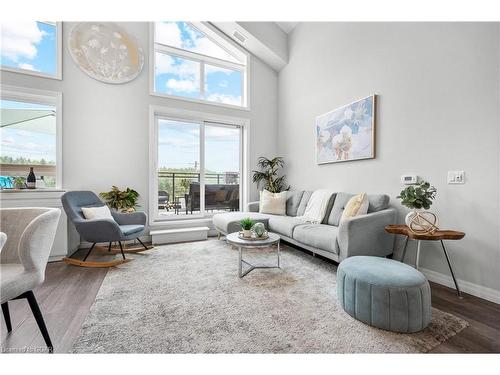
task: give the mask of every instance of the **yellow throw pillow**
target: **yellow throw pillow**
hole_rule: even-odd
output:
[[[264,189],[260,194],[260,198],[259,211],[261,213],[273,214],[278,215],[282,215],[282,216],[286,215],[286,202],[287,192],[276,193],[272,193]]]
[[[350,218],[357,216],[366,214],[368,211],[369,202],[367,197],[365,193],[364,193],[353,196],[348,202],[342,214],[341,221]]]

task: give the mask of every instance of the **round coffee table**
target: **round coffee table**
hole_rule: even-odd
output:
[[[227,243],[231,244],[238,247],[239,253],[239,277],[242,278],[250,272],[255,269],[263,269],[280,268],[280,238],[278,234],[272,233],[268,233],[269,237],[265,239],[261,240],[247,240],[239,237],[239,233],[237,231],[226,236]],[[265,248],[273,246],[275,244],[277,244],[277,266],[270,266],[258,265],[260,266],[253,265],[242,259],[242,248]],[[243,262],[250,267],[250,268],[243,273],[242,268]]]

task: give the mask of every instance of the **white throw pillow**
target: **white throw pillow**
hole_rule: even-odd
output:
[[[332,191],[325,189],[320,189],[313,192],[306,206],[303,216],[299,217],[303,221],[317,224],[321,223],[326,213],[329,201],[333,193]]]
[[[105,206],[95,207],[82,207],[81,209],[83,214],[85,218],[89,220],[94,219],[110,219],[114,220],[113,216],[112,215],[108,206],[104,205]]]
[[[272,193],[264,189],[260,194],[259,213],[273,214],[282,216],[286,215],[286,203],[287,193],[286,191],[279,193]]]

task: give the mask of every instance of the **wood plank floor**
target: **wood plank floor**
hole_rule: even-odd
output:
[[[45,283],[34,291],[42,311],[54,345],[54,352],[64,353],[69,352],[74,341],[78,336],[82,324],[94,300],[108,269],[94,269],[69,266],[62,262],[54,262],[47,266]],[[500,353],[500,305],[495,304],[470,295],[465,294],[462,300],[457,298],[454,290],[440,285],[431,283],[432,289],[432,305],[441,310],[452,313],[470,322],[470,326],[433,350],[434,353]],[[45,351],[45,344],[27,304],[26,300],[9,301],[13,329],[11,333],[7,334],[5,323],[1,318],[0,332],[1,346],[3,352],[32,352]]]

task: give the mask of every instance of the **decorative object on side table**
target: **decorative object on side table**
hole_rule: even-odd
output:
[[[28,189],[35,189],[36,187],[36,177],[34,173],[34,168],[30,166],[30,170],[28,175],[26,184]]]
[[[274,157],[273,159],[269,159],[264,157],[259,157],[257,164],[260,170],[256,171],[257,170],[252,171],[253,173],[253,182],[259,186],[263,184],[265,189],[272,193],[278,193],[289,190],[290,186],[287,186],[286,181],[286,176],[284,175],[278,177],[278,171],[285,166],[285,163],[283,157]]]
[[[254,224],[254,222],[250,217],[246,217],[241,220],[240,223],[242,229],[243,235],[243,237],[248,238],[250,238],[252,233],[251,230],[251,229]]]
[[[419,263],[421,243],[422,240],[433,241],[440,241],[443,252],[447,261],[450,272],[456,288],[457,294],[460,298],[462,298],[460,290],[452,267],[451,262],[443,241],[446,240],[461,240],[465,235],[465,233],[452,230],[436,230],[431,233],[416,233],[407,226],[405,225],[390,225],[385,227],[385,230],[389,233],[394,234],[398,234],[406,236],[401,262],[404,262],[409,237],[410,238],[417,241],[417,250],[415,268],[419,269]]]
[[[423,181],[416,186],[409,186],[402,190],[397,197],[403,205],[413,210],[407,214],[405,218],[405,222],[407,226],[413,233],[418,234],[434,233],[438,228],[438,221],[436,215],[428,211],[422,211],[422,209],[428,210],[432,204],[432,202],[435,198],[437,189],[428,182]]]
[[[139,196],[138,192],[128,187],[122,191],[116,186],[112,186],[111,190],[107,192],[102,192],[98,195],[104,199],[106,203],[109,207],[121,212],[132,212],[136,211],[136,207],[140,207],[137,203]]]
[[[319,116],[316,119],[316,158],[317,164],[333,163],[337,162],[375,158],[375,110],[376,96],[372,95],[341,107]]]

